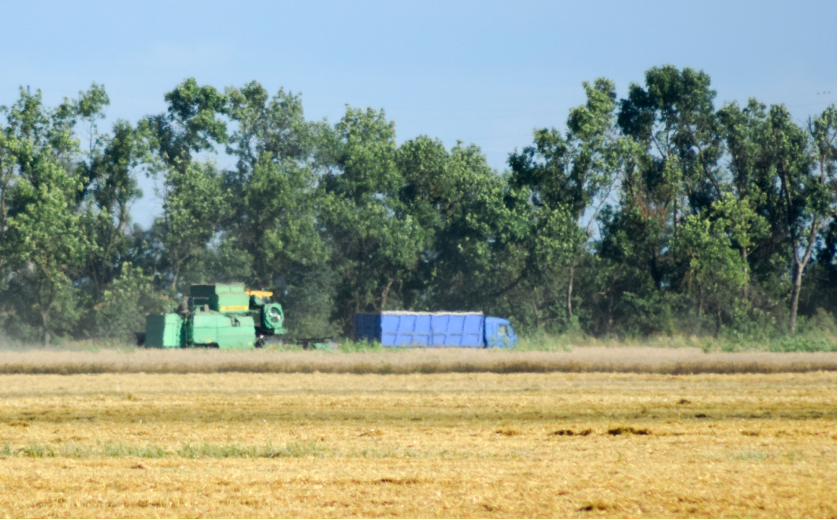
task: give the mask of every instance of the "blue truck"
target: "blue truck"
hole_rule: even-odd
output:
[[[386,347],[459,347],[472,348],[511,347],[517,345],[518,339],[509,321],[501,318],[485,316],[479,312],[438,312],[384,311],[377,313],[360,313],[355,315],[354,337],[356,341],[375,341]]]

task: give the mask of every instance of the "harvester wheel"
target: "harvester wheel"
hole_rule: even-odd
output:
[[[257,340],[256,344],[256,348],[266,348],[264,347],[273,348],[280,348],[284,345],[282,339],[276,336],[262,336]]]

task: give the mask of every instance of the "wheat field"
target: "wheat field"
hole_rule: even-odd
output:
[[[10,374],[0,376],[0,517],[761,517],[836,517],[836,374],[833,370],[800,373],[667,375],[628,373],[471,373],[403,374],[304,373],[106,374],[78,375]]]
[[[507,373],[596,372],[678,374],[721,373],[777,373],[819,371],[836,371],[838,364],[835,352],[797,353],[779,353],[759,351],[706,353],[695,347],[669,348],[583,346],[566,350],[536,351],[508,349],[386,349],[376,352],[360,352],[281,350],[222,351],[217,349],[94,349],[88,350],[0,349],[0,374],[47,374],[152,373],[165,374],[244,372],[255,373],[314,373],[394,374],[429,373]]]

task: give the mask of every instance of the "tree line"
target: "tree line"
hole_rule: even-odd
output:
[[[583,83],[587,102],[571,110],[563,127],[535,130],[532,145],[510,152],[506,171],[491,169],[477,144],[449,147],[425,135],[397,144],[394,125],[381,110],[351,108],[337,124],[305,119],[301,96],[282,90],[272,95],[256,81],[222,90],[188,79],[165,95],[167,111],[132,122],[117,120],[108,131],[100,129],[110,99],[100,84],[55,107],[45,107],[40,92],[22,88],[17,102],[0,108],[0,325],[6,338],[49,343],[57,338],[127,338],[144,328],[145,314],[172,310],[190,284],[241,281],[254,288],[273,290],[286,310],[288,327],[296,338],[349,335],[355,312],[395,309],[481,311],[510,318],[522,334],[578,332],[600,337],[634,337],[661,334],[724,335],[757,339],[795,333],[801,323],[825,316],[834,324],[836,308],[836,105],[798,125],[784,105],[714,103],[716,94],[705,72],[665,66],[647,70],[643,82],[630,85],[626,99],[618,99],[615,83],[605,78]],[[131,223],[131,207],[142,195],[136,179],[144,175],[156,178],[163,211],[148,230]],[[235,167],[222,170],[212,158],[220,151],[236,159]]]

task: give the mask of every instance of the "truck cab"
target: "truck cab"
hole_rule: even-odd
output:
[[[515,346],[518,342],[518,338],[515,333],[509,321],[503,318],[491,317],[486,316],[484,330],[485,338],[485,345],[487,348],[498,347],[503,348]]]

